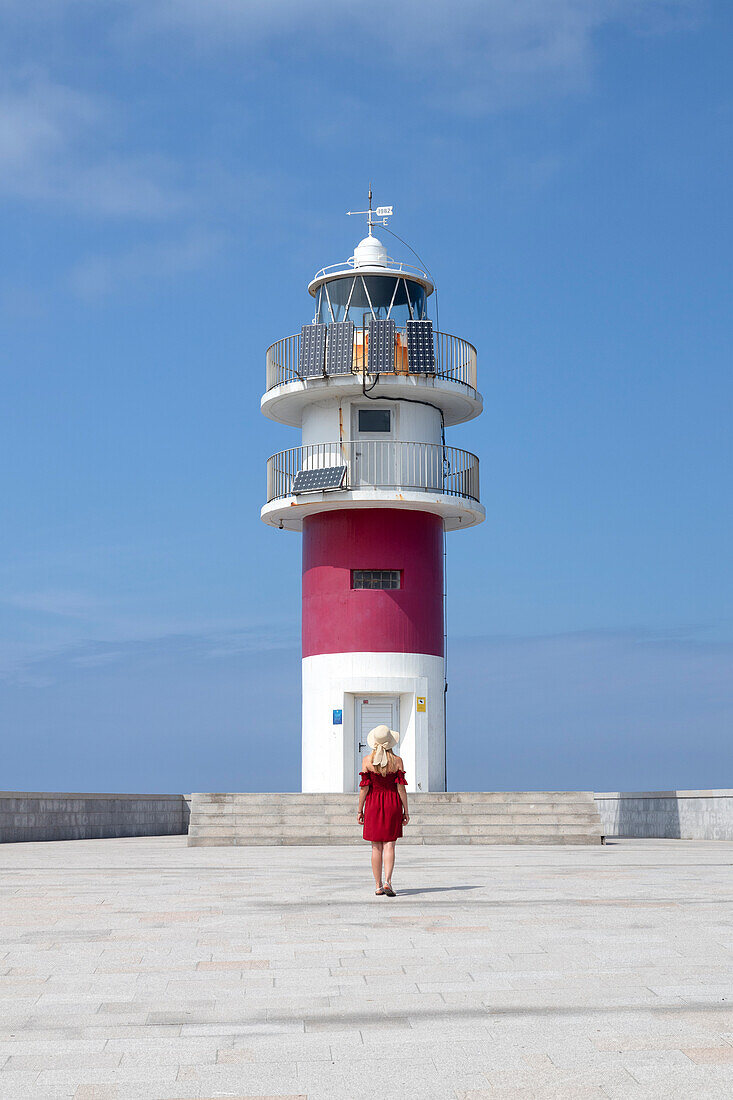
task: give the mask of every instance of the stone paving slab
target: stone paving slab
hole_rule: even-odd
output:
[[[569,1100],[733,1097],[733,842],[625,840],[596,847],[399,847],[394,899],[373,896],[366,847],[188,848],[185,836],[11,844],[0,849],[0,1100],[200,1100],[217,1097],[286,1100],[498,1100],[505,1097]]]

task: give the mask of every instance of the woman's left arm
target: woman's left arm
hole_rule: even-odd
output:
[[[397,788],[398,794],[402,805],[403,821],[404,824],[409,823],[409,814],[406,789],[404,785],[398,783]]]
[[[360,785],[357,815],[357,821],[360,825],[364,823],[364,806],[367,795],[370,789],[370,784]]]
[[[404,765],[402,759],[398,757],[400,766],[399,770],[402,774],[403,778],[403,782],[397,781],[397,791],[402,805],[403,821],[404,824],[409,823],[409,813],[406,788],[404,781]]]

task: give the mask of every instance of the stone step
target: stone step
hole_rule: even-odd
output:
[[[601,838],[600,819],[592,792],[421,792],[410,794],[411,820],[401,844],[514,843],[599,843]],[[352,844],[362,840],[361,828],[355,820],[356,794],[277,793],[209,793],[192,795],[188,844],[195,845]]]
[[[451,815],[426,817],[415,814],[410,814],[410,826],[414,829],[433,829],[448,826],[469,829],[482,825],[512,828],[541,828],[556,825],[570,825],[599,824],[598,818],[592,814],[523,815]],[[303,821],[282,815],[263,815],[259,817],[249,816],[242,818],[192,815],[190,826],[213,827],[222,827],[232,831],[249,828],[279,828],[287,826],[309,831],[313,827],[355,828],[357,824],[355,812],[347,815],[315,815]]]
[[[480,802],[514,803],[519,802],[564,804],[568,802],[594,802],[594,792],[414,792],[408,788],[407,792],[410,799],[439,804],[449,803]],[[238,802],[267,805],[281,801],[289,807],[301,805],[350,803],[358,792],[334,793],[245,792],[241,793],[194,793],[191,797],[192,801],[222,805]]]
[[[279,825],[269,830],[266,821],[258,824],[238,827],[234,830],[225,825],[203,825],[195,824],[189,827],[189,836],[226,836],[234,834],[244,837],[273,833],[285,837],[297,837],[306,833],[312,836],[332,837],[341,836],[356,840],[361,838],[361,827],[357,825],[350,826],[310,825],[305,829],[297,825]],[[472,836],[495,835],[510,836],[522,833],[539,833],[550,835],[587,833],[591,831],[591,824],[587,822],[582,824],[557,824],[540,826],[492,825],[482,824],[469,827],[461,825],[456,826],[440,825],[423,827],[420,831],[423,836],[443,835],[448,836]],[[411,826],[406,826],[405,833],[411,830]]]
[[[451,814],[465,817],[477,814],[484,815],[488,813],[502,817],[516,813],[536,814],[587,813],[596,814],[595,803],[589,804],[584,802],[568,803],[467,803],[426,804],[412,797],[409,801],[410,813],[428,818]],[[283,803],[261,804],[254,805],[233,803],[222,805],[210,803],[193,803],[196,812],[205,817],[222,817],[243,819],[247,817],[258,818],[264,815],[308,819],[326,814],[343,815],[355,812],[357,801],[353,795],[348,803],[336,805],[332,804],[290,807]]]
[[[598,845],[600,840],[599,834],[589,833],[548,835],[544,833],[498,836],[478,836],[472,835],[448,836],[441,834],[429,837],[417,835],[403,837],[398,843],[412,845],[494,844],[503,845]],[[267,835],[242,837],[233,833],[224,838],[204,837],[189,837],[189,846],[207,847],[222,846],[291,846],[306,845],[311,846],[354,845],[354,837],[341,836],[327,839],[303,833],[296,837],[286,837]]]
[[[580,824],[595,821],[595,815],[586,812],[549,814],[545,813],[467,814],[422,814],[410,812],[410,826],[432,828],[444,826],[470,827],[481,824],[522,826],[527,825],[543,826],[561,823]],[[286,814],[208,815],[196,815],[196,824],[204,827],[208,825],[224,826],[228,828],[253,827],[266,824],[268,828],[291,825],[306,829],[313,825],[324,825],[345,827],[354,825],[356,818],[355,811],[347,814],[314,814],[301,820]]]

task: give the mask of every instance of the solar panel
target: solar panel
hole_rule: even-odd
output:
[[[408,370],[413,373],[435,373],[435,359],[432,320],[407,320]]]
[[[327,324],[322,322],[302,326],[299,350],[299,375],[304,378],[323,375],[324,367]]]
[[[340,489],[346,472],[346,465],[315,469],[300,470],[295,476],[292,484],[291,493],[295,494],[307,492],[316,492],[328,489]]]
[[[328,327],[328,343],[326,361],[326,373],[329,375],[348,374],[352,373],[353,350],[354,344],[354,325],[353,321],[332,322]]]
[[[395,321],[391,319],[371,319],[369,324],[368,363],[367,367],[369,374],[384,372],[394,372],[395,342]]]

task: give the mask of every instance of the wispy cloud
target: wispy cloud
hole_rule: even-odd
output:
[[[97,101],[90,96],[51,82],[38,74],[17,76],[0,96],[0,166],[6,186],[15,178],[19,180],[41,162],[46,163],[52,158],[64,153],[71,142],[100,121],[102,112]]]
[[[273,180],[259,178],[252,164],[240,179],[220,152],[208,165],[197,148],[180,148],[175,157],[139,143],[145,132],[144,107],[52,78],[48,52],[37,32],[44,18],[85,32],[65,35],[64,42],[96,42],[109,54],[111,66],[135,63],[161,47],[181,54],[183,66],[190,65],[193,43],[197,65],[218,64],[223,52],[237,61],[243,88],[239,110],[260,111],[260,99],[271,95],[268,66],[286,64],[293,75],[291,94],[307,80],[312,101],[333,104],[334,84],[338,87],[338,118],[357,118],[369,101],[362,82],[342,84],[343,70],[410,81],[410,101],[469,116],[500,112],[586,88],[594,71],[597,37],[606,27],[621,26],[636,32],[664,31],[699,12],[702,0],[465,0],[458,4],[443,0],[405,0],[397,5],[379,0],[368,6],[343,0],[271,0],[261,5],[242,0],[130,0],[123,5],[103,0],[92,9],[86,2],[32,5],[6,0],[2,9],[20,60],[0,74],[0,196],[20,202],[40,203],[93,217],[147,221],[179,219],[188,229],[215,219],[215,210],[225,207],[237,213],[255,208],[258,195],[269,192]],[[80,261],[70,280],[79,294],[93,295],[121,280],[144,259],[144,249]],[[168,275],[202,262],[211,240],[187,234],[149,247],[152,269]],[[313,129],[327,130],[334,112],[316,109]]]
[[[259,624],[252,626],[167,630],[162,622],[156,631],[152,623],[146,628],[140,623],[140,637],[126,636],[113,641],[89,639],[70,643],[44,644],[40,633],[36,644],[0,648],[0,684],[33,687],[62,683],[68,676],[99,668],[123,667],[134,662],[137,667],[152,670],[160,663],[173,664],[182,659],[207,664],[220,664],[238,660],[246,655],[297,648],[297,636],[290,624]]]
[[[196,42],[197,52],[232,50],[247,52],[255,65],[267,64],[268,51],[281,51],[287,55],[330,56],[331,68],[345,62],[344,47],[348,42],[350,62],[384,73],[397,71],[414,79],[414,96],[463,114],[482,114],[512,108],[551,94],[565,94],[586,87],[593,67],[596,34],[609,26],[623,26],[637,33],[663,32],[687,23],[701,8],[701,0],[463,0],[458,4],[445,0],[403,0],[399,4],[378,0],[368,5],[340,0],[315,0],[307,5],[297,0],[269,0],[265,5],[234,0],[132,0],[115,26],[119,37],[126,42],[161,36],[183,36]]]
[[[478,775],[484,785],[518,789],[653,789],[714,786],[720,771],[733,767],[730,733],[733,718],[733,642],[707,640],[699,628],[693,631],[669,630],[590,631],[534,637],[456,639],[450,646],[448,704],[454,751],[451,781],[459,789],[473,789]]]
[[[38,201],[92,215],[149,219],[166,218],[185,210],[189,202],[185,190],[177,183],[177,166],[157,153],[128,151],[124,155],[114,151],[115,111],[107,99],[53,80],[35,69],[6,73],[0,93],[0,194],[7,198]]]
[[[143,660],[146,654],[154,660],[169,652],[195,654],[197,659],[215,662],[248,653],[296,646],[298,641],[298,625],[295,619],[260,619],[254,616],[247,622],[236,616],[191,616],[162,613],[137,601],[120,600],[108,595],[71,588],[56,588],[0,593],[0,681],[23,684],[47,684],[63,678],[70,669],[124,663],[132,658]]]
[[[411,102],[432,103],[454,112],[477,116],[587,89],[595,66],[598,34],[609,28],[621,28],[637,34],[656,34],[689,27],[705,9],[704,0],[459,0],[400,0],[373,0],[369,5],[353,0],[268,0],[264,3],[241,0],[129,0],[121,5],[113,0],[99,0],[94,6],[93,33],[105,35],[107,47],[129,57],[162,44],[168,53],[183,47],[187,61],[194,55],[198,63],[225,53],[247,60],[241,76],[261,81],[274,59],[291,65],[306,62],[313,91],[330,77],[339,80],[339,95],[360,93],[340,80],[340,74],[366,67],[375,74],[409,77],[413,82]],[[90,21],[90,5],[84,0],[70,0],[62,6],[50,0],[30,5],[19,0],[5,0],[6,18],[16,25],[39,23],[39,5],[46,22]]]
[[[450,789],[627,790],[716,786],[732,765],[730,731],[733,708],[733,643],[707,643],[673,632],[593,631],[538,637],[453,639],[449,653],[448,762]],[[242,764],[244,742],[250,749],[265,730],[268,747],[277,746],[277,767],[246,776],[255,789],[280,789],[289,753],[297,759],[299,736],[299,653],[294,632],[263,623],[227,629],[193,629],[114,641],[92,640],[29,657],[22,666],[0,678],[0,704],[12,730],[10,787],[43,789],[34,777],[54,750],[58,755],[45,782],[47,789],[78,789],[83,775],[90,789],[106,789],[120,755],[134,785],[149,789],[151,760],[161,758],[161,784],[200,787],[207,762],[216,761],[222,773],[212,789],[238,789],[229,769]],[[89,768],[103,770],[108,778],[89,779]],[[93,752],[103,735],[105,753]]]
[[[22,676],[0,679],[0,708],[5,736],[2,775],[6,790],[146,790],[299,789],[299,656],[296,646],[269,648],[260,631],[248,642],[245,630],[230,653],[210,657],[216,635],[177,635],[123,644],[94,643],[29,664]]]
[[[99,612],[99,600],[87,593],[69,590],[46,590],[16,593],[6,596],[0,602],[8,607],[53,616],[59,616],[63,618],[86,618]]]
[[[183,233],[182,237],[142,243],[120,252],[85,257],[74,265],[68,276],[69,286],[82,298],[93,298],[113,291],[123,284],[146,284],[153,280],[184,274],[199,270],[217,255],[225,243],[222,235],[215,232],[200,230]]]

